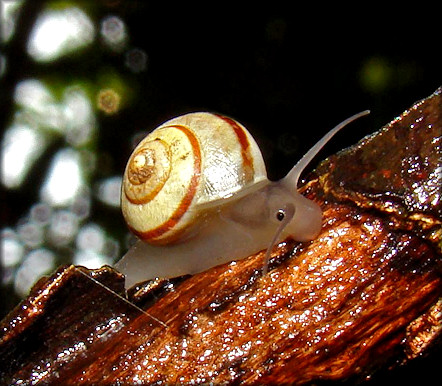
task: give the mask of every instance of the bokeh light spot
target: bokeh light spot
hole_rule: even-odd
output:
[[[80,229],[78,233],[76,242],[77,248],[85,250],[87,249],[95,251],[101,253],[104,247],[105,241],[105,236],[104,232],[101,227],[95,224],[87,224]]]
[[[89,217],[90,213],[91,201],[91,196],[89,188],[83,186],[73,199],[73,201],[70,206],[70,211],[76,216],[78,220],[83,220]]]
[[[17,124],[8,128],[3,139],[1,151],[1,182],[8,188],[17,188],[22,184],[30,169],[36,160],[44,151],[47,145],[45,137],[35,130],[27,126],[21,124]]]
[[[121,187],[122,180],[121,176],[115,176],[106,179],[98,184],[97,198],[102,202],[106,204],[115,207],[120,207]]]
[[[55,155],[47,177],[41,189],[41,195],[42,201],[46,202],[53,206],[58,206],[67,205],[73,202],[74,199],[83,184],[81,161],[78,152],[69,148],[67,149],[62,149]]]
[[[106,264],[108,265],[112,263],[112,259],[95,251],[91,250],[77,250],[73,258],[73,264],[87,267],[89,269],[96,269],[101,267]]]
[[[125,59],[125,64],[131,71],[135,73],[139,73],[145,71],[147,67],[147,63],[148,59],[147,55],[143,50],[136,48],[135,48],[126,52]]]
[[[128,37],[125,24],[124,24],[123,20],[118,17],[114,16],[107,16],[102,22],[100,31],[104,42],[108,46],[115,51],[119,51],[123,49],[127,41]]]
[[[384,58],[380,57],[372,57],[365,62],[361,70],[361,74],[360,78],[361,86],[367,91],[373,93],[379,93],[383,91],[387,88],[392,76],[392,70],[388,62]]]
[[[36,203],[31,207],[30,214],[31,220],[38,224],[44,225],[48,224],[51,218],[52,214],[52,209],[48,204],[44,203]]]
[[[21,260],[23,256],[24,252],[24,247],[22,243],[19,239],[15,232],[11,229],[3,229],[1,235],[1,249],[0,258],[2,263],[2,267],[11,267],[17,265]]]
[[[33,285],[42,275],[50,273],[55,267],[55,258],[54,253],[44,248],[39,248],[28,253],[19,269],[17,270],[14,283],[15,291],[22,297],[26,296]]]
[[[16,22],[19,10],[22,5],[24,1],[22,0],[8,0],[2,0],[0,3],[0,41],[5,42],[9,41],[15,32]]]
[[[28,222],[21,224],[18,228],[18,233],[21,239],[25,245],[31,248],[35,248],[39,246],[43,243],[44,235],[41,225],[33,222]]]
[[[66,210],[60,210],[55,212],[51,219],[48,232],[48,237],[51,242],[55,245],[59,247],[67,244],[71,242],[74,238],[77,232],[78,228],[78,219],[76,215],[70,211]]]
[[[86,46],[93,42],[95,33],[93,24],[87,15],[81,10],[75,7],[71,7],[60,10],[48,10],[40,14],[31,33],[27,48],[29,54],[37,61],[52,61]]]
[[[114,114],[119,110],[121,98],[117,92],[112,89],[103,89],[98,93],[97,100],[97,105],[98,109],[102,110],[107,114]]]
[[[91,102],[85,91],[80,87],[71,87],[66,90],[61,108],[60,108],[63,113],[66,141],[73,146],[82,146],[90,141],[95,131],[96,123]]]
[[[54,103],[54,100],[48,88],[40,81],[36,79],[27,79],[19,82],[15,90],[14,94],[14,98],[15,102],[21,106],[25,107],[38,112],[42,112],[44,107],[49,104]]]

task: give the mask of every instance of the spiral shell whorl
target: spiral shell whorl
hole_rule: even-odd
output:
[[[211,205],[219,204],[222,199],[230,196],[247,186],[266,179],[265,165],[257,145],[247,130],[234,120],[208,113],[191,113],[166,122],[143,139],[135,149],[128,162],[123,179],[122,194],[122,209],[125,219],[132,231],[145,241],[154,244],[163,244],[178,241],[183,235]]]
[[[152,141],[143,141],[142,145],[137,151],[133,153],[127,165],[126,173],[127,177],[124,181],[124,191],[128,199],[135,204],[141,204],[152,199],[162,188],[169,177],[171,164],[171,156],[169,147],[165,142],[158,138]]]

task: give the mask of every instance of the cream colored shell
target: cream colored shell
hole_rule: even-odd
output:
[[[203,216],[206,211],[222,204],[224,200],[247,187],[267,179],[264,161],[257,145],[250,133],[239,123],[229,118],[204,112],[187,114],[168,121],[146,136],[135,149],[128,162],[124,175],[122,189],[122,210],[126,221],[132,231],[145,241],[154,244],[164,244],[178,241],[186,237],[187,233]]]

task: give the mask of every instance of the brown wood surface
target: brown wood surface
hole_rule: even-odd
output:
[[[441,228],[442,211],[441,194],[442,89],[438,89],[432,96],[416,104],[378,132],[323,162],[310,177],[302,192],[319,203],[324,209],[324,225],[318,239],[304,244],[288,240],[275,249],[267,275],[261,276],[263,252],[243,260],[217,267],[193,276],[150,283],[130,290],[130,299],[149,313],[145,315],[84,276],[89,275],[120,294],[124,295],[124,280],[122,275],[108,267],[93,271],[73,266],[62,267],[52,277],[40,280],[25,300],[2,321],[0,343],[0,379],[5,384],[63,384],[204,383],[285,383],[298,384],[328,381],[359,380],[390,365],[414,360],[440,344],[440,331],[442,327]],[[161,320],[166,326],[155,321],[151,316]]]

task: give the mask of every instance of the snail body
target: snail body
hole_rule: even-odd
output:
[[[140,238],[115,267],[125,274],[127,289],[136,283],[158,277],[173,277],[200,272],[217,265],[246,257],[261,250],[268,249],[263,271],[266,271],[269,253],[273,245],[289,236],[298,241],[310,241],[320,233],[323,213],[318,205],[297,192],[297,185],[300,174],[310,161],[331,137],[349,122],[369,112],[365,111],[349,118],[330,131],[313,147],[300,160],[282,180],[272,182],[267,179],[265,165],[257,144],[247,129],[233,119],[210,113],[190,113],[168,121],[146,136],[135,149],[128,162],[123,179],[121,201],[122,211],[129,228]]]

